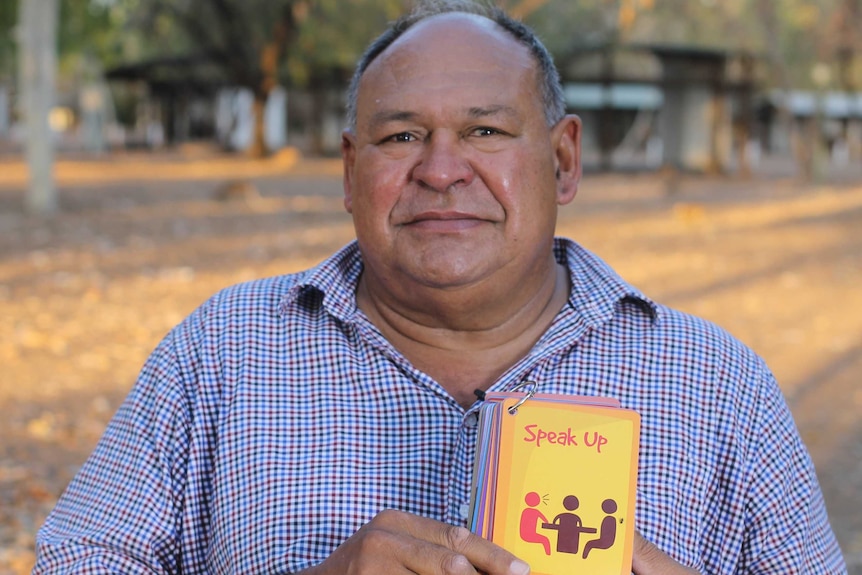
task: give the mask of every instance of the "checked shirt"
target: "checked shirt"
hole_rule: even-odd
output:
[[[106,573],[261,574],[294,573],[321,562],[341,543],[380,511],[393,508],[455,524],[464,524],[469,501],[479,401],[466,411],[434,380],[411,365],[358,310],[354,296],[363,262],[354,242],[312,270],[238,285],[216,294],[167,335],[152,354],[92,456],[77,475],[38,534],[36,573]],[[570,270],[572,290],[567,304],[530,353],[500,377],[491,390],[507,390],[528,379],[540,383],[542,392],[614,397],[642,416],[635,527],[680,562],[707,574],[836,574],[847,572],[827,518],[813,466],[773,376],[758,356],[715,325],[654,303],[619,278],[605,263],[567,239],[556,239],[556,259]]]

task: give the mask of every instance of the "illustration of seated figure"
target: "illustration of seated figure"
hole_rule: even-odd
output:
[[[617,511],[617,503],[612,499],[606,499],[602,504],[602,509],[607,515],[602,521],[599,532],[598,538],[588,541],[584,547],[583,558],[586,559],[591,549],[608,549],[614,544],[616,533],[616,518],[611,515]]]
[[[534,492],[529,492],[525,497],[525,502],[528,507],[522,511],[520,526],[520,535],[522,540],[529,543],[538,543],[542,545],[545,551],[546,555],[551,555],[550,540],[545,536],[538,532],[539,521],[546,522],[547,518],[536,508],[541,501],[539,494]]]
[[[557,515],[554,519],[552,525],[545,525],[546,528],[557,529],[557,542],[556,551],[562,553],[568,553],[577,554],[579,549],[579,539],[581,533],[596,533],[595,529],[583,527],[582,521],[580,517],[572,512],[579,507],[579,501],[577,497],[573,495],[567,495],[563,501],[563,506],[568,512]]]

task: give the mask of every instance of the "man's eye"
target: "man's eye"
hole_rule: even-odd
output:
[[[501,134],[500,131],[493,128],[487,127],[481,127],[474,129],[473,134],[482,137],[492,136]]]
[[[413,135],[408,132],[403,132],[392,135],[385,139],[386,142],[403,143],[408,143],[414,141],[416,139]]]

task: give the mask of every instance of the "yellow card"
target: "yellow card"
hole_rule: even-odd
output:
[[[530,564],[534,575],[559,575],[563,573],[588,573],[592,575],[629,575],[631,571],[640,417],[636,412],[620,408],[564,402],[560,399],[545,401],[534,397],[520,406],[514,415],[502,410],[496,492],[491,539]],[[518,401],[513,398],[502,402],[506,411]]]

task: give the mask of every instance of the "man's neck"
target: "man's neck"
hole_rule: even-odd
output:
[[[531,292],[490,293],[486,290],[453,290],[432,292],[433,297],[413,300],[425,302],[422,307],[404,307],[386,291],[376,289],[374,280],[364,276],[360,281],[357,297],[359,307],[391,343],[418,368],[434,378],[465,407],[473,402],[475,389],[487,389],[510,367],[526,355],[550,325],[567,299],[570,292],[568,270],[553,262],[534,284]]]

